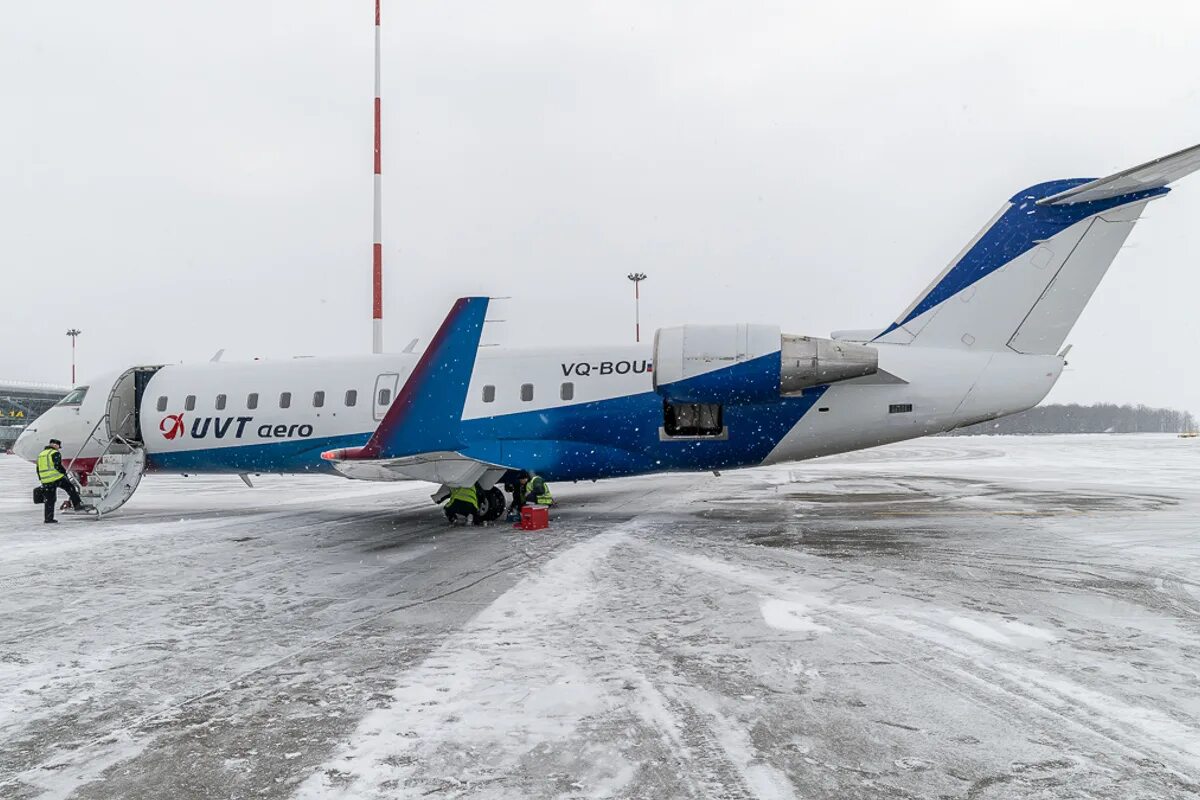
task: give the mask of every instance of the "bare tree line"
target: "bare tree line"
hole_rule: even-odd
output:
[[[1122,405],[1099,403],[1091,405],[1067,404],[1053,404],[1041,406],[1002,418],[956,429],[949,435],[977,435],[981,434],[1024,435],[1077,433],[1182,433],[1196,430],[1196,420],[1190,412],[1163,408],[1153,408],[1143,405]]]

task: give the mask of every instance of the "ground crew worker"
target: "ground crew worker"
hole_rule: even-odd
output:
[[[530,474],[522,470],[511,479],[505,482],[504,489],[511,494],[512,499],[508,506],[507,521],[517,521],[520,517],[520,511],[525,501],[526,487]]]
[[[481,525],[482,521],[479,511],[480,507],[476,486],[451,488],[449,495],[444,508],[444,512],[450,524],[455,524],[459,516],[472,518],[472,525]]]
[[[553,504],[553,499],[547,484],[542,477],[523,470],[517,476],[517,483],[509,485],[513,498],[509,508],[511,517],[519,516],[521,508],[527,504],[532,504],[549,506]]]
[[[74,485],[67,476],[62,464],[60,451],[62,443],[57,439],[51,439],[46,447],[39,455],[36,462],[38,475],[43,494],[44,516],[44,523],[58,523],[54,517],[57,494],[57,489],[62,488],[67,492],[74,510],[81,511],[85,508]]]
[[[520,509],[524,506],[525,502],[528,481],[530,476],[528,472],[523,470],[516,474],[516,483],[507,483],[505,487],[512,494],[512,500],[509,506],[509,514],[510,518],[514,518],[520,515]]]
[[[553,499],[547,483],[540,475],[533,474],[529,479],[525,487],[525,502],[545,506],[549,506],[553,504]]]

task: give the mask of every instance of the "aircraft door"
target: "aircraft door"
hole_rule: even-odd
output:
[[[131,443],[139,443],[143,440],[140,428],[140,412],[142,400],[147,384],[160,367],[138,367],[128,370],[117,379],[109,395],[107,409],[108,438],[120,437]]]
[[[117,436],[128,439],[136,437],[135,417],[136,409],[134,397],[135,393],[135,370],[127,370],[115,381],[107,401],[107,437],[111,439]]]
[[[399,373],[385,373],[378,376],[376,380],[372,401],[375,421],[382,421],[395,398],[399,377]]]

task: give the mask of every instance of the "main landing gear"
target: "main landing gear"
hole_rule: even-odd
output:
[[[486,522],[494,521],[503,515],[507,505],[505,495],[500,488],[494,486],[486,491],[479,492],[478,497],[480,505],[480,516]]]
[[[476,483],[476,494],[479,505],[479,515],[482,522],[492,522],[502,517],[507,507],[506,497],[502,489],[498,486],[494,486],[488,489],[482,489]],[[443,503],[450,494],[450,488],[443,484],[436,493],[431,495],[431,499],[436,503]]]

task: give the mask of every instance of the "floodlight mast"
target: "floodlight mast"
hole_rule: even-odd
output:
[[[71,362],[71,385],[73,389],[76,381],[76,339],[81,333],[80,329],[71,328],[65,334],[71,338],[72,345]]]
[[[632,281],[635,287],[635,341],[640,343],[640,282],[648,278],[645,273],[636,272],[628,274],[628,279]]]

